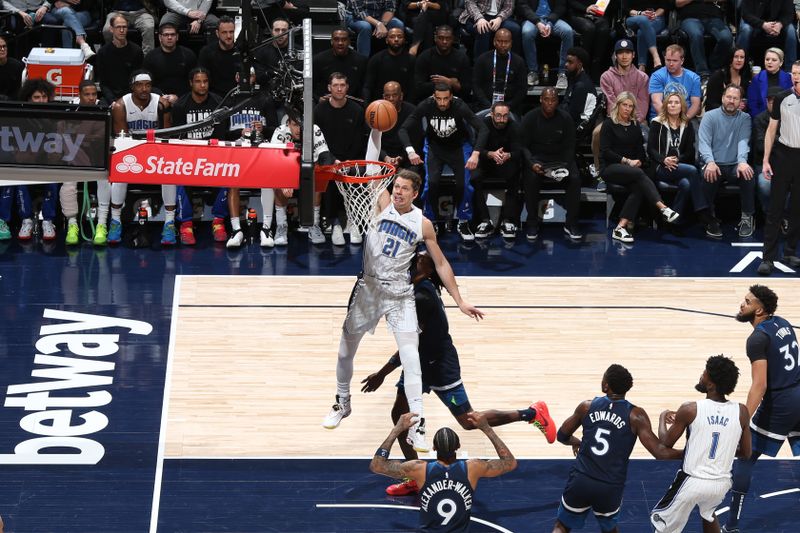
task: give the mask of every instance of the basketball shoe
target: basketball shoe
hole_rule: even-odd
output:
[[[323,421],[323,427],[327,429],[335,429],[341,422],[345,418],[351,414],[351,406],[349,397],[340,400],[339,395],[336,395],[336,401],[333,405],[330,411]]]
[[[430,449],[425,437],[426,433],[425,428],[425,419],[421,418],[417,424],[409,429],[408,433],[407,442],[413,447],[416,452],[427,453]]]
[[[547,442],[552,444],[556,439],[557,430],[553,419],[550,417],[547,405],[544,401],[539,401],[532,404],[530,408],[536,410],[536,416],[530,423],[534,425],[543,432],[546,438]]]
[[[419,488],[417,484],[414,480],[409,479],[405,479],[401,482],[396,484],[391,485],[386,488],[386,493],[391,496],[405,496],[418,493],[419,492]]]

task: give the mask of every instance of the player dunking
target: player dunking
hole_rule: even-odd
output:
[[[449,327],[444,305],[440,297],[441,281],[436,273],[433,261],[427,253],[419,253],[416,259],[412,275],[418,324],[421,331],[419,335],[419,350],[422,373],[423,392],[427,393],[433,390],[463,428],[467,430],[477,429],[469,417],[474,411],[469,401],[461,376],[458,354],[449,332]],[[492,427],[519,421],[524,421],[536,425],[545,435],[549,443],[555,442],[556,426],[549,414],[546,402],[540,401],[525,409],[504,411],[493,410],[481,412]],[[396,352],[381,369],[363,380],[362,392],[371,392],[378,389],[386,377],[401,364]],[[404,380],[401,376],[393,409],[391,414],[393,422],[397,423],[401,415],[408,412],[409,408],[403,387]],[[387,493],[394,496],[416,493],[419,487],[412,479],[387,487]],[[406,441],[406,435],[400,434],[398,441],[406,460],[418,459],[417,454]]]
[[[363,270],[356,282],[350,299],[341,337],[337,365],[337,388],[336,401],[323,423],[324,428],[335,429],[351,412],[350,388],[353,372],[353,360],[363,335],[368,331],[373,332],[381,317],[385,316],[390,330],[394,334],[405,375],[404,386],[411,412],[417,415],[418,420],[409,435],[410,442],[416,451],[427,452],[429,448],[425,439],[421,373],[418,350],[418,329],[413,290],[410,280],[409,269],[418,245],[424,243],[436,266],[436,270],[444,285],[463,313],[477,320],[483,319],[483,312],[462,299],[451,267],[438,245],[432,224],[412,202],[419,194],[421,179],[418,174],[408,170],[401,170],[394,181],[391,197],[387,189],[381,192],[377,205],[378,213],[374,229],[368,230],[363,253]]]
[[[663,411],[659,420],[659,438],[666,446],[672,446],[688,430],[687,440],[682,467],[678,472],[673,483],[651,513],[651,523],[657,533],[682,532],[694,507],[698,505],[704,533],[719,533],[720,527],[714,512],[731,486],[731,471],[735,455],[747,460],[751,452],[751,438],[749,428],[749,414],[745,405],[727,400],[726,396],[734,391],[740,372],[732,360],[720,355],[710,357],[695,389],[699,392],[706,394],[706,398],[695,402],[686,402],[676,411]]]
[[[420,486],[420,530],[443,533],[469,532],[471,511],[475,489],[481,477],[497,477],[516,468],[516,460],[506,445],[492,429],[482,413],[473,412],[468,415],[470,424],[484,432],[494,446],[499,458],[486,461],[478,459],[457,460],[457,451],[461,445],[458,436],[451,428],[441,428],[435,434],[433,444],[438,460],[430,462],[415,460],[402,462],[388,460],[393,442],[414,424],[414,416],[411,412],[402,415],[395,426],[376,452],[370,464],[370,471],[395,478],[406,477],[412,479]]]
[[[737,461],[734,469],[729,519],[722,531],[738,532],[740,515],[744,498],[749,489],[753,466],[762,453],[775,457],[786,439],[788,438],[794,457],[800,455],[800,347],[791,323],[774,314],[777,308],[778,296],[768,287],[761,285],[752,285],[740,306],[736,319],[741,322],[748,322],[755,328],[747,340],[746,349],[751,365],[752,382],[747,398],[747,409],[752,418],[750,425],[752,432],[752,454],[749,459]]]

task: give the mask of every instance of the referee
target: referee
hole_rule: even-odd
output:
[[[780,222],[787,195],[791,192],[789,223],[789,231],[784,249],[783,262],[793,267],[800,267],[800,259],[797,255],[797,243],[800,236],[800,174],[796,170],[800,165],[800,61],[795,61],[791,67],[792,88],[782,92],[775,98],[764,142],[763,173],[766,179],[771,180],[770,199],[764,234],[763,259],[757,270],[759,275],[768,275],[772,272],[777,255]],[[775,142],[777,129],[780,128],[779,141]]]

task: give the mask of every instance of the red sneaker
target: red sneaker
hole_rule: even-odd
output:
[[[224,219],[222,218],[214,218],[212,222],[212,231],[215,242],[226,242],[228,238],[225,228]]]
[[[548,407],[544,401],[539,401],[532,404],[530,408],[535,409],[537,414],[535,418],[530,423],[534,425],[543,432],[546,438],[547,442],[552,444],[556,439],[556,435],[557,431],[555,423],[549,414]]]
[[[413,480],[408,479],[403,482],[391,485],[386,488],[386,494],[393,496],[404,496],[408,495],[415,494],[420,491],[417,483]]]
[[[179,232],[181,244],[186,245],[196,245],[196,240],[194,234],[192,221],[186,221],[181,223]]]

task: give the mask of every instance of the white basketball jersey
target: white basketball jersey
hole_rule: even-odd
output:
[[[125,109],[127,126],[130,133],[136,133],[143,134],[149,129],[156,129],[159,127],[158,118],[158,113],[159,95],[151,93],[151,98],[150,102],[144,109],[140,109],[133,101],[131,92],[122,97]]]
[[[318,162],[320,154],[330,151],[325,138],[322,132],[318,126],[314,123],[313,128],[313,162]],[[303,141],[295,141],[292,137],[290,127],[285,123],[278,126],[274,131],[271,140],[272,143],[292,143],[299,144]]]
[[[364,245],[363,270],[366,275],[384,281],[400,282],[408,284],[410,280],[409,269],[418,245],[422,240],[422,225],[423,215],[421,210],[414,206],[408,213],[400,214],[391,203],[377,216],[375,228],[368,231]]]
[[[737,447],[741,438],[742,428],[739,420],[740,408],[738,403],[730,401],[722,403],[707,399],[697,401],[697,415],[689,427],[689,435],[685,451],[682,470],[691,476],[702,479],[729,479]]]

